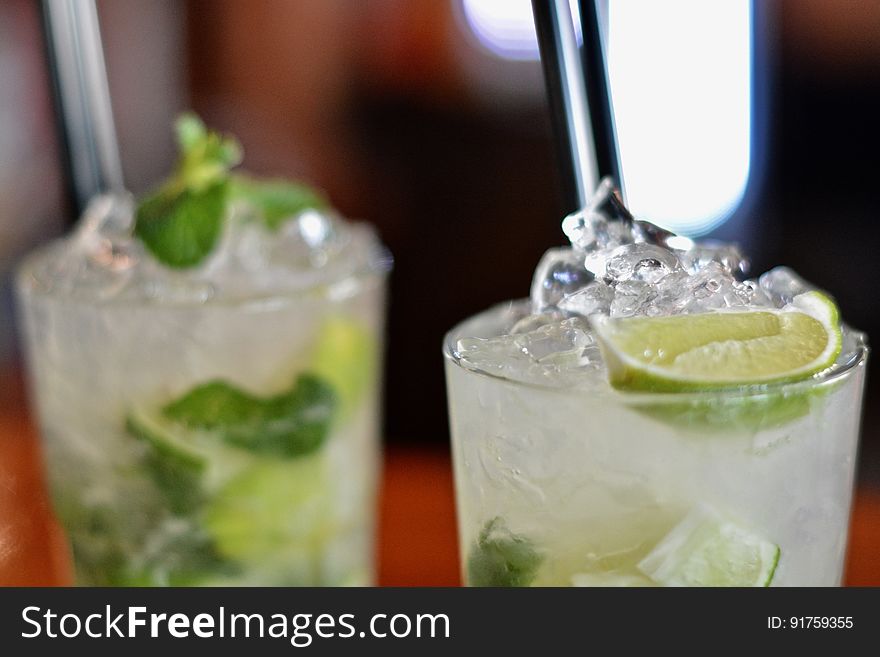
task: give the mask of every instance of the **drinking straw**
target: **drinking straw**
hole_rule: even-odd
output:
[[[579,4],[584,45],[582,54],[578,47],[569,0],[532,0],[532,5],[548,97],[558,147],[562,157],[566,212],[583,208],[602,177],[610,176],[618,187],[622,188],[617,144],[597,0],[580,0]]]
[[[531,0],[548,98],[558,150],[562,157],[564,203],[566,212],[576,211],[584,207],[600,179],[592,127],[590,123],[583,68],[568,0]]]
[[[583,45],[582,56],[587,98],[597,164],[600,177],[610,176],[621,190],[623,183],[621,172],[613,109],[608,78],[606,53],[598,5],[601,0],[579,0],[580,17],[583,36]]]
[[[64,165],[69,189],[77,215],[82,211],[90,198],[98,193],[123,190],[124,184],[118,144],[114,125],[97,11],[94,0],[42,0],[44,28],[48,53],[48,62],[54,90]]]

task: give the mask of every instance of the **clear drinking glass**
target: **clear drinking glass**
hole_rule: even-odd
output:
[[[772,586],[833,586],[841,584],[852,495],[867,348],[860,333],[846,333],[838,365],[829,376],[759,388],[695,393],[621,393],[608,386],[583,389],[521,382],[463,366],[455,350],[460,338],[491,338],[503,333],[531,311],[527,301],[499,306],[475,316],[451,330],[444,343],[461,552],[465,583],[478,586],[543,585],[620,586],[653,584],[645,573],[699,543],[710,557],[693,567],[703,569],[754,558],[748,549],[773,551]]]
[[[260,233],[252,226],[233,222],[220,253],[197,275],[162,271],[113,223],[132,212],[123,201],[104,198],[94,202],[76,233],[31,255],[18,272],[18,296],[34,407],[39,421],[55,510],[70,540],[79,585],[368,585],[374,581],[374,541],[379,460],[379,399],[386,279],[391,260],[370,228],[305,212],[280,233]],[[310,248],[332,231],[337,236],[317,250]]]

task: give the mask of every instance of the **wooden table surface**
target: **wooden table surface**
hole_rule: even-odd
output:
[[[454,586],[460,584],[451,468],[448,453],[437,449],[393,447],[387,451],[382,488],[378,556],[380,586]],[[0,408],[0,584],[27,586],[57,585],[69,582],[63,536],[51,518],[38,464],[39,455],[33,429],[22,413],[3,413]],[[850,586],[880,586],[880,491],[862,487],[857,493],[852,522],[846,581]]]

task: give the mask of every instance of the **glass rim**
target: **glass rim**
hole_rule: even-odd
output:
[[[247,293],[198,299],[193,298],[173,299],[159,297],[91,297],[72,294],[50,289],[42,289],[32,271],[42,257],[69,238],[68,234],[50,241],[26,254],[14,269],[14,287],[17,296],[50,299],[57,302],[100,308],[118,307],[122,308],[183,309],[202,307],[243,307],[276,303],[290,303],[309,298],[333,298],[340,301],[357,295],[363,288],[363,283],[373,277],[378,277],[384,280],[393,269],[394,259],[389,249],[377,238],[370,259],[361,266],[345,271],[339,276],[312,281],[302,285],[272,290],[259,290]],[[358,286],[352,290],[344,290],[352,281]],[[335,295],[331,292],[335,288],[342,288],[344,293]],[[375,235],[374,227],[367,225],[368,229]]]
[[[471,369],[463,365],[455,354],[454,341],[462,327],[473,320],[496,313],[503,309],[510,309],[528,302],[525,298],[496,304],[457,323],[444,335],[442,352],[445,360],[469,374],[507,383],[516,386],[554,393],[595,398],[603,397],[635,402],[649,401],[658,402],[705,401],[720,398],[748,398],[775,395],[793,395],[824,386],[832,386],[866,363],[870,348],[863,340],[842,364],[829,368],[808,378],[794,381],[782,381],[706,390],[673,392],[649,391],[628,391],[618,390],[608,385],[603,388],[572,386],[562,386],[534,381],[525,381],[478,369]]]

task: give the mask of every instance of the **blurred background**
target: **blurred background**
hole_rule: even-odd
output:
[[[440,343],[444,332],[459,320],[498,301],[527,295],[533,268],[545,249],[563,242],[561,188],[528,0],[103,0],[98,3],[126,180],[135,193],[144,193],[164,175],[174,158],[171,124],[176,113],[191,107],[212,126],[238,135],[244,145],[246,166],[254,171],[302,178],[324,189],[344,215],[374,223],[397,260],[391,287],[386,392],[386,439],[393,444],[426,444],[444,450],[448,440]],[[783,263],[835,295],[849,324],[880,337],[880,306],[874,298],[880,279],[878,203],[880,87],[880,3],[855,0],[666,0],[611,0],[607,10],[610,72],[628,194],[636,214],[684,233],[738,240],[752,256],[754,274]],[[23,414],[24,405],[11,299],[11,272],[24,252],[68,229],[73,219],[65,197],[37,1],[4,0],[0,5],[0,409],[5,414]],[[860,475],[863,484],[880,486],[880,380],[869,373]]]

